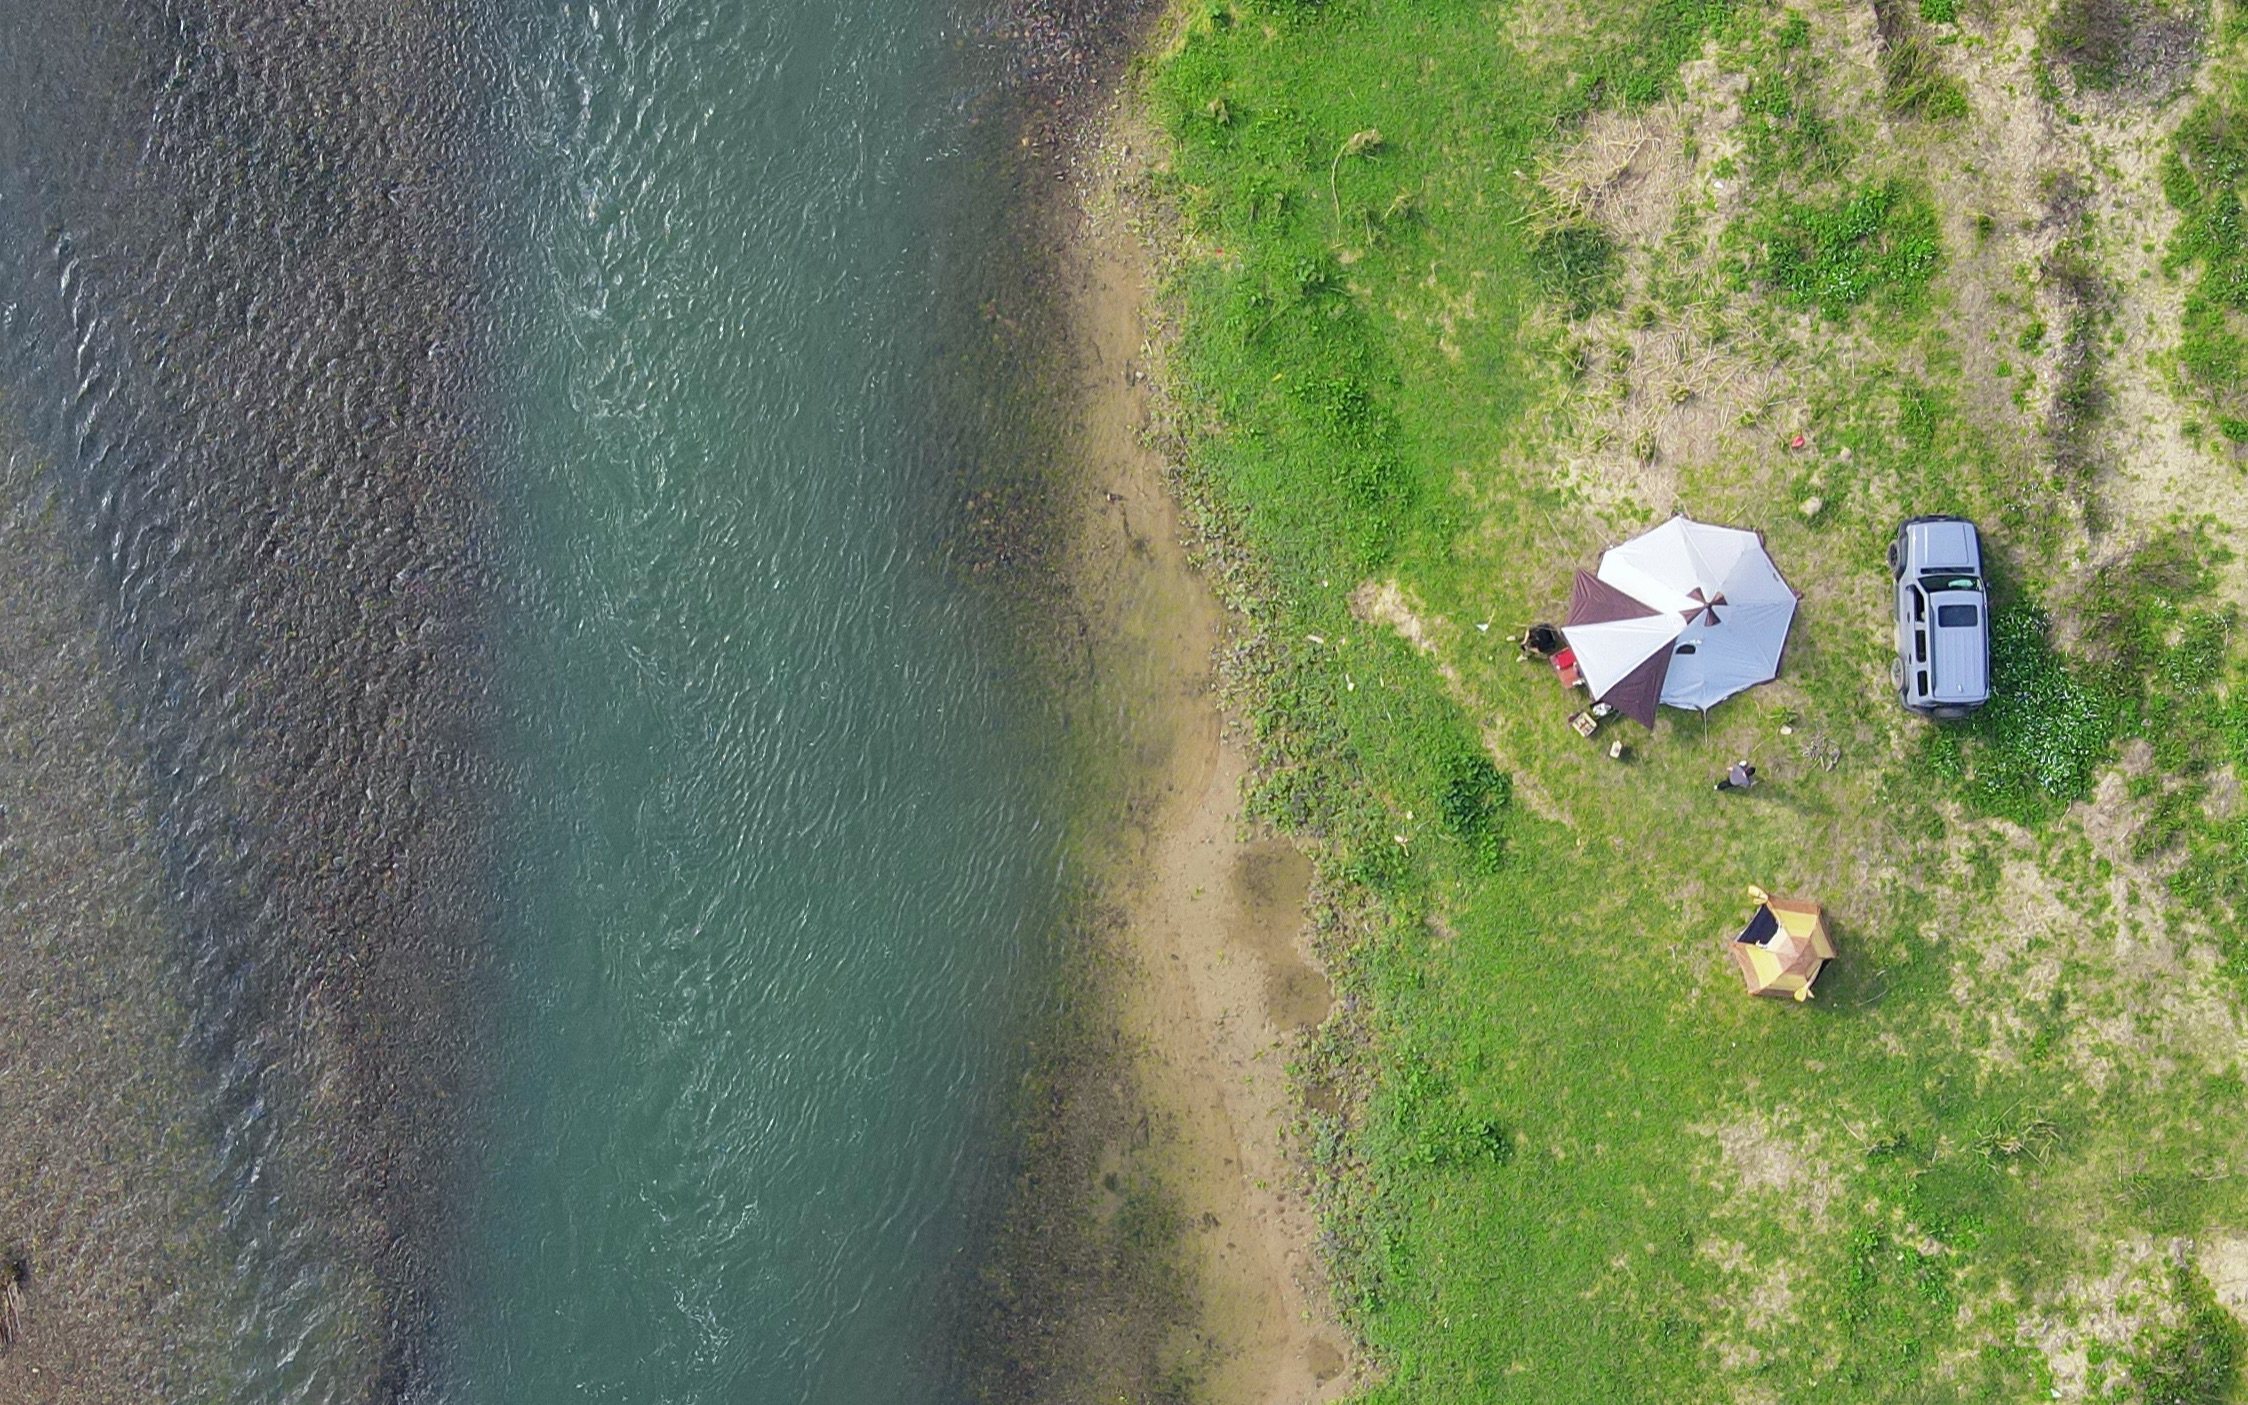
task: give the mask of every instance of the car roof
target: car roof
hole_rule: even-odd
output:
[[[1930,595],[1931,699],[1952,703],[1980,701],[1988,695],[1987,603],[1980,592],[1942,591]],[[1939,612],[1946,605],[1972,604],[1976,611],[1974,626],[1942,627]]]

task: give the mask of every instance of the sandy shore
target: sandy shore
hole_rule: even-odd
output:
[[[1154,1130],[1139,1154],[1176,1198],[1185,1226],[1202,1397],[1220,1405],[1323,1401],[1344,1396],[1357,1380],[1347,1332],[1335,1321],[1319,1276],[1314,1219],[1285,1140],[1292,1100],[1285,1066],[1298,1042],[1329,1013],[1332,995],[1305,942],[1310,863],[1284,841],[1244,829],[1240,787],[1251,761],[1220,707],[1215,667],[1230,623],[1190,558],[1162,456],[1147,442],[1155,393],[1147,317],[1151,265],[1127,193],[1152,144],[1127,132],[1122,110],[1080,140],[1078,228],[1062,254],[1082,397],[1078,444],[1090,518],[1076,541],[1093,634],[1108,662],[1100,687],[1142,772],[1105,887],[1120,909],[1120,944],[1130,972],[1119,988],[1136,1089]]]

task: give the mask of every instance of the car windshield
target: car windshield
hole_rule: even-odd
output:
[[[1971,575],[1930,573],[1922,577],[1922,587],[1932,592],[1959,591],[1975,591],[1981,588],[1980,580]]]

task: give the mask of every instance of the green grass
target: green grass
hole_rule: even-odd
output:
[[[1613,304],[1616,298],[1616,251],[1613,241],[1599,225],[1583,220],[1573,220],[1537,235],[1529,254],[1541,291],[1568,310],[1572,317],[1580,319]]]
[[[1934,120],[1950,120],[1967,116],[1970,109],[1964,85],[1945,70],[1931,36],[1922,31],[1903,0],[1876,0],[1876,33],[1886,104],[1894,114]],[[1932,16],[1925,0],[1918,8],[1918,19],[1949,24],[1957,18],[1949,0],[1936,0],[1936,14]]]
[[[2164,193],[2181,215],[2167,256],[2171,268],[2190,270],[2191,276],[2181,320],[2180,364],[2220,417],[2220,428],[2232,439],[2248,437],[2234,432],[2248,403],[2248,244],[2243,212],[2243,182],[2248,176],[2248,91],[2236,86],[2203,99],[2180,125],[2163,169]]]
[[[1186,422],[1184,478],[1252,624],[1231,683],[1259,744],[1251,814],[1302,839],[1338,895],[1326,953],[1348,1008],[1301,1058],[1306,1087],[1348,1090],[1350,1113],[1306,1112],[1324,1240],[1345,1311],[1383,1368],[1373,1401],[1719,1401],[1745,1383],[1789,1401],[2030,1400],[2054,1386],[2027,1316],[2109,1270],[2111,1244],[2248,1222],[2248,1181],[2194,1177],[2248,1135],[2248,1099],[2199,1096],[2225,1072],[2181,1045],[2161,1078],[2108,1038],[2163,1008],[2105,953],[2166,928],[2068,818],[2132,738],[2152,747],[2150,897],[2172,887],[2211,912],[2176,929],[2248,961],[2230,937],[2248,821],[2203,804],[2224,766],[2248,760],[2248,698],[2205,536],[2166,537],[2084,574],[2079,510],[2036,423],[1997,415],[1962,370],[1946,289],[1969,255],[1947,246],[1929,176],[1949,127],[1918,122],[1911,143],[1877,143],[1837,83],[1880,97],[1884,75],[1830,69],[1802,14],[1752,6],[1595,4],[1534,56],[1482,4],[1340,0],[1324,6],[1203,6],[1148,78],[1148,104],[1171,141],[1160,194],[1176,213],[1171,386]],[[1780,684],[1638,734],[1621,764],[1572,734],[1550,670],[1516,663],[1507,630],[1559,613],[1573,568],[1668,510],[1668,501],[1594,495],[1554,466],[1585,455],[1621,361],[1698,307],[1728,354],[1767,357],[1800,399],[1814,445],[1798,453],[1750,407],[1725,445],[1678,462],[1675,497],[1699,516],[1758,525],[1804,599]],[[1601,109],[1629,117],[1705,50],[1744,85],[1739,163],[1754,197],[1703,264],[1694,237],[1636,249],[1587,219],[1557,219],[1535,176]],[[1899,507],[1977,515],[2002,573],[2001,703],[1954,729],[1908,720],[1888,696],[1883,546]],[[1722,950],[1752,883],[1826,900],[1843,954],[1807,1008],[1748,999]],[[1439,658],[1352,610],[1353,592],[1394,580]],[[1737,755],[1757,758],[1766,784],[1725,797],[1710,782]],[[2027,921],[2013,886],[2029,869],[2066,919]],[[2187,1312],[2185,1289],[2152,1267],[2132,1291]],[[2115,1357],[2111,1383],[2149,1399],[2155,1374]],[[2149,1337],[2132,1362],[2211,1359]]]

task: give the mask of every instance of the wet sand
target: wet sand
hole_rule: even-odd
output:
[[[978,298],[980,359],[964,382],[995,389],[986,409],[1005,430],[989,483],[972,494],[962,559],[1016,615],[1039,672],[1053,678],[1070,758],[1074,911],[1062,937],[1058,1008],[1039,1032],[1018,1109],[1016,1171],[976,1267],[959,1342],[970,1395],[993,1405],[1188,1398],[1216,1405],[1297,1405],[1340,1398],[1362,1382],[1323,1288],[1305,1175],[1291,1159],[1288,1061],[1332,1005],[1306,941],[1311,864],[1282,840],[1244,831],[1240,792],[1251,761],[1220,705],[1218,667],[1232,624],[1190,555],[1187,528],[1150,429],[1161,406],[1149,316],[1152,254],[1137,226],[1151,140],[1135,127],[1124,62],[1161,28],[1157,6],[1123,3],[1104,15],[1075,14],[1060,84],[1033,85],[1003,123],[1015,257]]]
[[[1147,441],[1154,406],[1148,326],[1149,265],[1127,192],[1151,144],[1110,125],[1087,133],[1078,152],[1081,213],[1065,254],[1069,325],[1078,343],[1081,457],[1091,518],[1078,539],[1076,568],[1100,651],[1112,665],[1101,680],[1145,778],[1105,880],[1121,914],[1118,942],[1131,971],[1118,985],[1135,1085],[1155,1131],[1138,1153],[1177,1198],[1195,1290],[1196,1373],[1212,1405],[1270,1405],[1338,1399],[1355,1383],[1347,1332],[1332,1318],[1316,1259],[1316,1223],[1286,1143],[1292,1096],[1285,1067],[1299,1043],[1329,1012],[1332,997],[1305,944],[1311,864],[1283,840],[1244,830],[1240,791],[1251,760],[1220,706],[1216,669],[1230,623],[1190,558],[1162,456]]]

